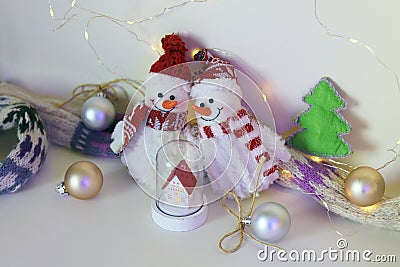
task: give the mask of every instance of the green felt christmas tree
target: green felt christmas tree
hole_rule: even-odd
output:
[[[311,107],[298,116],[295,121],[302,129],[291,136],[287,139],[288,144],[294,148],[311,155],[328,158],[335,158],[346,157],[352,153],[351,146],[343,139],[342,135],[350,133],[351,127],[347,121],[337,112],[346,107],[346,103],[331,83],[328,78],[322,78],[316,86],[302,100]]]

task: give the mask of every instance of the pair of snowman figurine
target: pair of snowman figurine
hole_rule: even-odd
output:
[[[145,91],[144,101],[139,103],[116,126],[112,136],[113,140],[110,148],[116,153],[121,153],[121,158],[124,164],[128,166],[130,175],[150,194],[155,190],[155,177],[156,155],[159,148],[168,142],[180,138],[188,139],[198,144],[204,158],[204,167],[214,192],[221,195],[232,189],[241,198],[245,198],[255,191],[260,191],[266,189],[275,180],[279,177],[279,163],[289,161],[290,154],[280,136],[273,131],[267,126],[261,124],[241,105],[242,91],[238,84],[236,72],[233,66],[227,62],[212,56],[207,50],[203,49],[194,56],[195,61],[202,61],[206,67],[193,78],[192,72],[186,61],[186,46],[179,36],[173,34],[164,36],[162,43],[165,54],[161,56],[159,60],[152,65],[149,75],[143,84]],[[194,110],[197,122],[197,128],[186,121],[190,105]],[[255,188],[255,178],[259,178],[259,187]]]

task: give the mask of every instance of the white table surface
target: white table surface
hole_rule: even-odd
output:
[[[0,195],[0,267],[55,266],[183,266],[265,266],[272,263],[258,261],[257,252],[264,247],[246,238],[242,248],[234,254],[227,255],[218,249],[218,241],[222,235],[232,230],[236,224],[233,217],[225,212],[218,201],[209,206],[209,217],[205,224],[197,230],[179,233],[163,230],[153,223],[151,216],[151,200],[135,183],[119,160],[89,157],[52,145],[49,150],[47,159],[40,173],[32,178],[22,190],[12,195]],[[337,249],[336,242],[340,237],[328,220],[325,209],[308,196],[275,185],[257,199],[257,204],[267,201],[281,202],[289,211],[292,219],[291,232],[278,244],[288,251],[295,250],[301,251],[313,249],[318,253],[325,249]],[[348,243],[348,249],[363,251],[370,250],[375,254],[396,255],[397,263],[386,264],[390,266],[398,266],[400,259],[400,233],[358,224],[332,215],[333,225],[349,236],[344,237]],[[80,160],[90,160],[98,164],[104,175],[103,189],[95,199],[84,201],[58,195],[54,190],[57,182],[61,180],[67,168],[73,163]],[[289,263],[296,266],[307,266],[311,263]],[[327,259],[324,264],[338,264]],[[341,263],[345,265],[357,265],[361,263]],[[273,264],[282,264],[275,257]]]

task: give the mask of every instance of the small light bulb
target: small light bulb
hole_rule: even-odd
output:
[[[329,211],[330,210],[328,205],[327,202],[323,201],[321,201],[324,207]]]
[[[359,41],[358,40],[353,38],[349,38],[349,41],[354,44],[357,44]]]
[[[194,58],[194,56],[202,49],[196,48],[194,49],[193,49],[191,53],[191,57]]]
[[[292,177],[292,175],[290,171],[284,169],[283,171],[282,169],[282,174],[287,177]]]
[[[320,163],[324,160],[322,158],[315,156],[311,156],[311,158],[310,156],[311,160],[315,161],[314,162]]]
[[[263,93],[262,95],[264,102],[269,102],[267,100],[267,96]]]
[[[49,12],[50,12],[50,16],[54,19],[54,12],[52,8],[51,6]]]
[[[360,209],[367,213],[371,213],[373,212],[380,206],[378,202],[377,204],[372,204],[374,205],[364,207],[360,207]]]

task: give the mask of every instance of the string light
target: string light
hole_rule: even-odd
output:
[[[315,156],[310,156],[310,159],[314,161],[315,162],[320,163],[324,160],[322,158]]]
[[[391,152],[395,154],[395,156],[390,160],[380,167],[376,169],[379,170],[380,170],[386,167],[397,160],[399,156],[397,151],[395,151],[395,149],[397,146],[397,145],[393,148],[386,151]]]
[[[264,102],[267,102],[267,97],[263,92],[262,95]]]
[[[366,213],[371,214],[369,213],[373,213],[379,206],[380,208],[380,203],[379,205],[378,203],[373,205],[365,207],[360,207],[360,209]]]
[[[192,50],[191,53],[191,58],[195,58],[193,57],[200,51],[202,50],[200,48],[196,48]]]
[[[49,8],[49,12],[52,19],[56,21],[61,21],[60,25],[56,27],[57,28],[53,30],[56,31],[64,26],[74,18],[78,16],[77,14],[73,14],[72,16],[68,17],[67,16],[70,12],[75,6],[76,2],[76,0],[74,0],[71,2],[71,6],[67,10],[62,18],[57,18],[55,15],[55,13],[51,3],[51,0],[48,1]]]
[[[49,10],[50,16],[54,19],[55,18],[54,11],[50,2],[49,0]]]
[[[317,2],[317,0],[314,0],[314,16],[320,26],[324,28],[328,36],[339,38],[349,41],[351,44],[358,45],[368,50],[371,55],[376,59],[376,61],[388,71],[392,74],[396,82],[396,86],[400,94],[400,81],[399,77],[396,72],[385,63],[375,52],[370,46],[361,42],[357,39],[356,38],[343,35],[339,34],[333,33],[330,28],[325,25],[321,20],[318,15]],[[398,146],[400,143],[400,139],[399,139],[396,144],[393,148],[386,150],[395,154],[395,157],[387,162],[382,166],[377,169],[378,170],[382,169],[386,167],[397,160],[398,158],[399,151]]]
[[[161,17],[165,15],[169,12],[173,11],[178,8],[186,5],[192,3],[201,3],[208,2],[208,0],[189,0],[172,6],[166,7],[160,12],[151,16],[139,20],[127,19],[120,19],[113,17],[107,15],[93,10],[76,4],[77,0],[72,0],[70,8],[67,9],[64,14],[63,18],[58,20],[64,20],[69,18],[67,17],[71,11],[75,8],[89,13],[93,15],[94,16],[98,16],[106,18],[112,18],[112,19],[122,23],[125,23],[129,25],[138,24],[155,19],[156,18]],[[52,7],[51,0],[48,1],[49,4],[50,12],[52,18],[55,18],[54,14],[54,10]]]
[[[153,44],[152,43],[142,39],[140,39],[137,33],[126,27],[136,24],[140,24],[144,22],[152,20],[163,16],[170,12],[174,11],[177,8],[182,7],[191,3],[204,3],[209,1],[207,0],[189,0],[172,6],[166,7],[160,12],[149,17],[144,18],[139,20],[127,19],[121,19],[104,14],[82,6],[78,5],[76,0],[72,0],[69,8],[65,12],[62,18],[56,18],[54,10],[52,6],[51,0],[48,1],[49,8],[49,12],[52,19],[61,22],[53,31],[57,31],[63,27],[70,22],[70,21],[78,16],[77,14],[69,15],[74,9],[80,10],[92,14],[92,17],[86,21],[86,26],[84,32],[84,38],[90,48],[94,54],[99,64],[103,65],[110,73],[117,76],[122,76],[113,71],[106,65],[100,57],[95,47],[92,43],[89,38],[89,27],[92,21],[99,19],[106,19],[120,27],[124,30],[129,33],[135,37],[136,41],[140,42],[148,46],[159,55],[161,55],[162,51],[160,47]]]

